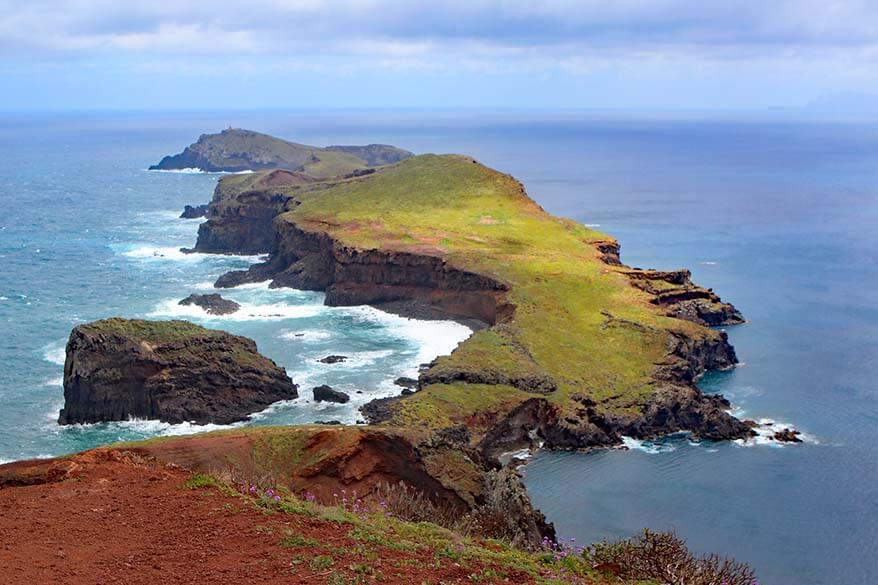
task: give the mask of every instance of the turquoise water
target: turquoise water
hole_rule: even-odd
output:
[[[287,289],[269,290],[266,284],[242,286],[222,294],[242,304],[237,314],[213,318],[195,306],[181,307],[176,302],[192,293],[212,290],[212,282],[227,270],[245,267],[259,258],[182,254],[178,248],[194,244],[199,221],[178,219],[183,204],[208,202],[219,175],[144,171],[152,160],[186,145],[200,130],[151,132],[148,121],[133,129],[126,120],[102,118],[6,120],[3,134],[0,195],[5,213],[0,226],[0,363],[0,461],[62,454],[114,441],[200,431],[206,427],[142,421],[61,427],[55,422],[63,402],[62,377],[66,338],[74,324],[110,316],[187,319],[254,338],[262,352],[284,366],[300,388],[300,399],[276,404],[254,417],[254,424],[281,424],[336,420],[352,424],[361,418],[356,409],[373,398],[400,393],[392,381],[399,376],[417,376],[417,366],[451,350],[471,333],[465,326],[447,322],[419,322],[390,315],[367,307],[325,308],[322,294]],[[311,402],[311,387],[326,383],[352,395],[347,405]],[[330,353],[349,356],[345,363],[327,365],[317,361]]]
[[[763,583],[849,585],[878,582],[878,420],[876,376],[878,361],[878,235],[878,126],[707,120],[615,119],[564,114],[520,115],[373,113],[223,114],[29,116],[0,119],[0,199],[3,211],[0,230],[0,459],[55,455],[118,439],[198,430],[143,422],[63,428],[53,424],[62,401],[60,357],[66,335],[75,323],[106,316],[184,316],[253,337],[262,351],[286,367],[306,391],[323,381],[352,392],[358,402],[395,391],[390,380],[437,354],[448,351],[468,332],[453,324],[411,322],[364,308],[323,308],[319,294],[254,287],[234,290],[227,295],[244,303],[244,316],[207,320],[192,308],[182,313],[173,301],[200,290],[225,270],[245,266],[254,259],[179,255],[175,248],[192,244],[198,222],[175,219],[183,204],[207,201],[218,176],[143,171],[166,153],[177,152],[199,134],[233,124],[316,144],[386,142],[418,152],[464,152],[523,180],[530,194],[548,210],[598,227],[620,239],[626,263],[661,268],[689,267],[699,283],[713,287],[741,309],[750,322],[728,330],[743,363],[737,370],[705,376],[703,389],[724,392],[746,416],[787,422],[805,431],[810,442],[800,446],[692,444],[684,437],[591,455],[542,453],[525,469],[531,495],[564,535],[583,542],[630,535],[644,527],[676,529],[697,551],[719,551],[753,563]],[[255,423],[357,418],[354,408],[317,408],[304,397],[258,416]],[[318,365],[315,359],[333,352],[355,357],[342,367]]]

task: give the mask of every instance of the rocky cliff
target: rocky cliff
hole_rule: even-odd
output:
[[[72,330],[67,346],[64,373],[64,406],[59,417],[60,424],[89,423],[137,418],[155,419],[171,423],[185,422],[226,424],[239,421],[277,401],[296,398],[297,389],[283,369],[257,352],[256,344],[250,339],[180,321],[155,322],[114,318],[78,326]]]
[[[218,183],[205,215],[208,219],[199,226],[197,242],[192,251],[207,253],[217,253],[250,255],[269,252],[273,248],[275,240],[272,228],[273,219],[288,209],[288,205],[295,205],[295,200],[289,190],[314,181],[303,173],[280,170],[272,170],[250,175],[227,177]]]
[[[332,306],[374,305],[383,306],[400,301],[417,301],[448,317],[470,318],[491,324],[513,309],[505,301],[506,285],[487,276],[455,268],[441,258],[419,254],[378,250],[361,250],[340,244],[325,232],[303,229],[293,222],[280,221],[273,225],[273,252],[267,262],[254,265],[249,270],[229,272],[218,279],[216,286],[222,288],[271,279],[271,286],[326,291],[325,304]]]
[[[520,281],[520,276],[503,277],[507,264],[529,259],[516,248],[514,258],[499,257],[492,263],[457,258],[434,246],[392,245],[364,248],[352,244],[363,231],[355,213],[348,221],[356,232],[345,232],[345,223],[331,211],[326,215],[305,213],[309,202],[326,201],[334,190],[353,191],[398,171],[391,169],[371,176],[320,185],[318,191],[300,190],[272,223],[273,240],[270,259],[249,269],[226,274],[217,281],[218,288],[271,279],[272,285],[325,291],[327,305],[371,304],[392,309],[428,306],[433,316],[476,319],[491,328],[480,331],[450,356],[438,359],[419,377],[419,394],[376,402],[363,410],[371,422],[416,423],[410,414],[412,406],[437,389],[454,387],[484,393],[489,387],[514,389],[500,407],[483,412],[462,405],[466,417],[451,419],[473,425],[483,453],[495,463],[503,452],[541,445],[556,448],[583,448],[618,445],[624,436],[651,438],[686,429],[696,437],[715,440],[749,437],[752,433],[748,425],[728,414],[729,404],[722,397],[705,396],[694,383],[706,370],[732,367],[738,360],[724,332],[710,330],[704,326],[742,323],[741,313],[710,290],[693,284],[688,271],[663,272],[631,268],[620,263],[618,243],[605,237],[592,237],[582,252],[582,263],[597,261],[597,282],[604,281],[629,300],[615,306],[609,299],[588,305],[597,312],[597,328],[569,329],[570,321],[540,335],[604,337],[610,343],[647,344],[631,350],[654,355],[652,363],[643,365],[643,386],[613,392],[569,380],[590,361],[561,363],[558,370],[535,340],[522,330],[522,322],[538,315],[571,311],[575,296],[566,305],[541,307],[532,293],[519,297],[521,289],[547,283],[537,294],[547,296],[563,281],[536,274]],[[589,298],[588,279],[570,285],[581,290],[579,298]],[[654,308],[632,316],[631,307],[643,302]],[[533,205],[518,185],[516,198],[525,206]],[[604,360],[588,367],[612,370],[615,366]],[[481,215],[479,226],[496,225],[490,215]],[[406,238],[417,231],[405,225]],[[354,203],[353,194],[338,204]],[[387,224],[372,223],[380,232]],[[548,216],[540,209],[530,212]],[[627,282],[628,292],[618,286]]]

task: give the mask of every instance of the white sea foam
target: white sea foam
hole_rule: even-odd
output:
[[[532,458],[533,454],[531,450],[526,448],[515,451],[502,453],[499,457],[501,464],[505,465],[512,461],[524,462]]]
[[[146,169],[148,172],[154,172],[184,174],[232,174],[236,175],[251,174],[255,171],[249,170],[245,170],[236,172],[218,171],[207,171],[197,167],[186,167],[188,168],[174,169]]]
[[[666,452],[671,452],[677,449],[675,445],[662,441],[655,441],[639,440],[631,437],[623,436],[622,439],[623,445],[630,450],[636,450],[651,454],[656,454]]]
[[[242,426],[244,422],[234,423],[229,425],[209,424],[201,425],[190,422],[175,424],[154,420],[132,418],[125,421],[116,421],[105,423],[89,423],[66,425],[59,428],[59,432],[67,432],[81,430],[85,430],[99,426],[107,426],[148,436],[171,436],[192,434],[232,428]]]
[[[293,341],[320,341],[329,339],[333,336],[331,332],[327,330],[317,330],[312,329],[297,331],[293,330],[281,332],[279,336],[282,339]]]
[[[153,219],[162,223],[165,228],[168,224],[174,225],[172,224],[178,221],[183,222],[190,222],[194,220],[190,219],[179,217],[181,212],[174,210],[162,210],[158,211],[146,211],[137,213],[137,216],[141,218]],[[199,221],[203,218],[194,218]]]
[[[262,255],[224,255],[197,253],[188,253],[184,252],[178,247],[168,246],[140,245],[121,253],[127,257],[148,260],[199,262],[208,259],[226,258],[227,259],[238,259],[253,262],[259,262],[263,257]]]
[[[462,342],[472,334],[472,330],[464,325],[453,321],[428,321],[411,319],[395,315],[367,306],[360,306],[346,309],[359,318],[381,324],[398,336],[408,340],[419,348],[413,356],[408,369],[402,374],[412,376],[417,374],[418,365],[429,362],[438,356],[449,354]]]
[[[44,359],[54,364],[63,366],[65,362],[66,356],[65,346],[63,345],[50,344],[44,348]]]
[[[8,301],[9,299],[8,297],[4,296],[0,296],[0,301]]]
[[[263,281],[256,282],[250,283],[243,283],[231,288],[234,290],[251,290],[276,291],[280,289],[270,289],[271,280],[265,280]]]
[[[135,247],[123,253],[123,255],[131,258],[150,259],[173,260],[180,261],[184,260],[189,261],[198,261],[203,260],[206,255],[202,254],[188,254],[183,252],[177,247],[144,245]]]
[[[325,364],[318,361],[317,363],[321,366],[332,368],[346,367],[351,368],[356,368],[371,365],[379,360],[393,355],[396,352],[389,350],[378,350],[355,352],[346,356],[347,359],[342,362],[338,362],[334,364]]]
[[[49,379],[45,383],[46,386],[62,386],[63,384],[63,376],[60,376]]]
[[[761,418],[756,420],[757,426],[752,429],[757,435],[747,440],[739,439],[734,442],[740,445],[749,447],[756,446],[783,447],[794,444],[775,440],[774,433],[787,429],[799,431],[798,437],[803,443],[816,444],[821,443],[816,437],[808,433],[802,431],[791,424],[770,418]]]
[[[194,174],[207,173],[200,168],[194,167],[186,167],[188,168],[176,169],[146,169],[147,171],[152,172],[168,173],[181,174]]]
[[[192,288],[199,290],[211,290],[215,289],[214,282],[210,281],[199,282],[194,284]]]
[[[197,305],[179,305],[179,300],[171,299],[159,303],[155,310],[149,314],[150,317],[193,318],[204,320],[253,321],[295,319],[313,317],[328,310],[326,306],[310,304],[290,304],[278,303],[258,304],[246,302],[240,302],[240,308],[236,312],[225,315],[211,315]]]

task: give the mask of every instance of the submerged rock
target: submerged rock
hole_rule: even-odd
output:
[[[198,206],[185,205],[184,209],[180,216],[181,219],[193,219],[206,217],[208,213],[209,204],[196,205]]]
[[[347,356],[337,355],[330,355],[319,359],[318,361],[322,363],[327,364],[343,363],[348,359]]]
[[[215,315],[222,315],[234,313],[240,308],[240,304],[234,301],[223,298],[220,294],[193,294],[180,301],[178,304],[182,306],[195,305],[200,307],[205,310],[208,314]]]
[[[346,403],[350,400],[350,396],[343,392],[335,390],[327,385],[321,385],[313,389],[314,400],[318,402],[326,401],[324,402]]]
[[[298,397],[297,388],[282,367],[258,353],[254,340],[221,331],[209,329],[184,321],[153,321],[113,318],[77,326],[72,331],[67,345],[64,372],[64,406],[59,415],[59,424],[90,423],[138,418],[153,419],[175,424],[185,422],[226,424],[244,420],[275,402]]]

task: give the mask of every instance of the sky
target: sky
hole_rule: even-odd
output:
[[[878,0],[383,0],[149,0],[0,0],[0,109],[317,109],[481,108],[760,111],[803,109],[809,111],[878,110]]]

